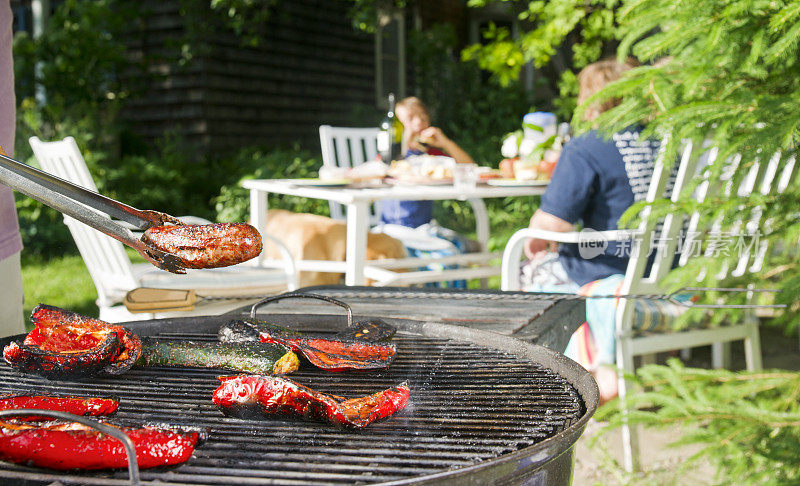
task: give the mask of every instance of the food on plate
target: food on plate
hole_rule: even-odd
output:
[[[137,366],[156,366],[218,368],[244,372],[266,374],[274,373],[278,374],[291,373],[299,368],[299,360],[289,347],[281,344],[262,344],[246,342],[225,343],[213,342],[171,341],[144,338],[141,358],[136,362]]]
[[[503,174],[499,170],[488,167],[479,166],[475,170],[478,176],[478,180],[484,181],[503,178]]]
[[[535,161],[518,157],[503,159],[500,163],[500,172],[503,178],[514,179],[521,181],[544,180],[551,180],[558,158],[559,152],[555,151],[548,151],[548,156],[541,160]]]
[[[179,258],[183,267],[194,269],[213,268],[229,266],[249,260],[259,255],[262,249],[262,237],[254,227],[245,223],[218,223],[205,225],[165,225],[152,227],[146,230],[141,239],[145,243]]]
[[[234,320],[219,328],[219,339],[223,342],[237,342],[258,341],[269,344],[275,343],[284,345],[301,354],[313,365],[329,371],[342,371],[350,369],[361,370],[384,368],[390,365],[396,354],[396,346],[388,344],[381,344],[358,340],[346,341],[330,336],[302,334],[295,331],[261,321],[247,320]]]
[[[405,159],[392,161],[388,175],[400,181],[411,182],[440,181],[444,181],[452,179],[455,162],[453,158],[445,156],[434,156],[425,154],[410,156]]]
[[[549,161],[544,159],[539,162],[537,166],[537,170],[541,178],[547,180],[551,179],[556,166],[557,161]]]
[[[128,463],[124,446],[119,440],[80,423],[68,421],[28,422],[13,420],[0,420],[0,459],[23,465],[41,467],[58,470],[88,470],[126,468]],[[139,469],[183,463],[190,458],[198,442],[205,435],[198,431],[186,431],[170,428],[145,427],[139,428],[125,428],[103,423],[121,429],[133,442]]]
[[[539,176],[538,163],[527,159],[520,159],[514,162],[514,178],[519,181],[530,181],[537,180]]]
[[[380,160],[373,160],[351,167],[341,167],[323,166],[318,170],[319,179],[323,181],[340,180],[347,180],[354,183],[361,183],[379,181],[388,175],[389,165]]]
[[[139,357],[141,353],[141,342],[138,336],[122,326],[114,325],[53,306],[40,304],[32,311],[31,320],[35,327],[22,342],[13,341],[3,349],[3,357],[14,368],[24,372],[37,373],[52,379],[56,379],[73,376],[91,376],[98,373],[119,374],[128,370]]]
[[[66,412],[76,415],[93,416],[101,416],[113,414],[118,408],[119,400],[115,397],[86,397],[66,395],[9,394],[0,396],[0,410],[29,409],[36,409]],[[45,417],[27,416],[25,417],[14,417],[18,420],[50,420]]]
[[[499,169],[503,177],[503,178],[512,179],[514,178],[514,164],[520,157],[515,157],[513,158],[508,158],[504,159],[500,162]]]
[[[404,408],[409,400],[410,392],[408,384],[404,382],[395,387],[364,397],[346,400],[342,398],[319,392],[284,378],[265,376],[242,375],[238,376],[220,377],[221,385],[213,393],[213,400],[225,414],[243,418],[265,417],[271,415],[290,415],[309,420],[323,421],[334,425],[358,428],[362,428],[379,419],[387,417]]]

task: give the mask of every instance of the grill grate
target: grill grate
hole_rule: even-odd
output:
[[[330,373],[315,369],[306,362],[290,378],[317,390],[347,397],[368,395],[407,380],[411,386],[411,399],[407,408],[390,418],[374,423],[363,430],[340,430],[324,424],[286,419],[244,420],[222,416],[211,400],[212,391],[218,386],[217,370],[157,368],[135,368],[122,377],[97,378],[93,383],[55,382],[14,372],[4,362],[0,367],[0,379],[6,392],[32,391],[83,394],[116,394],[121,400],[117,418],[127,421],[164,422],[208,427],[210,439],[197,449],[190,462],[168,469],[141,470],[142,480],[169,483],[215,484],[368,484],[407,479],[473,465],[537,443],[572,425],[586,413],[583,401],[574,387],[552,370],[510,354],[465,342],[398,333],[393,340],[399,352],[390,369],[374,372]],[[113,478],[125,484],[126,471],[107,473],[51,474],[46,478],[66,482],[107,482]],[[40,479],[50,472],[0,463],[0,477],[17,477],[25,471],[37,473]],[[163,333],[158,336],[169,339],[216,340],[213,334]]]

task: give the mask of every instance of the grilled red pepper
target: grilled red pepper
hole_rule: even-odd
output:
[[[33,311],[31,319],[35,327],[26,337],[22,343],[13,342],[4,349],[3,356],[8,363],[21,371],[38,373],[51,378],[59,378],[75,375],[90,375],[100,372],[115,374],[127,371],[141,354],[141,343],[139,337],[121,326],[117,326],[56,307],[39,304]]]
[[[221,385],[213,394],[213,400],[225,414],[245,418],[275,414],[285,414],[298,416],[305,419],[325,421],[335,425],[361,428],[378,419],[389,416],[405,407],[410,395],[410,390],[406,382],[397,386],[369,396],[346,400],[319,392],[289,380],[273,376],[253,375],[241,375],[239,376],[220,377]]]
[[[31,321],[35,323],[36,327],[33,331],[45,332],[49,329],[57,329],[63,326],[67,326],[74,329],[88,329],[92,328],[103,329],[109,329],[117,335],[120,343],[120,349],[119,353],[110,364],[102,371],[109,374],[120,374],[131,368],[141,354],[142,345],[140,338],[129,330],[121,326],[111,324],[56,307],[40,304],[32,312]],[[34,344],[28,342],[31,338],[30,333],[24,344]]]
[[[27,408],[68,412],[76,415],[93,416],[100,416],[113,414],[118,408],[119,400],[115,397],[87,397],[60,395],[26,395],[13,394],[0,397],[0,410],[7,410]],[[18,419],[31,420],[50,420],[45,417],[30,416],[26,417],[18,417]]]
[[[337,339],[336,336],[328,337],[320,335],[306,335],[284,328],[260,321],[242,320],[234,320],[223,326],[219,332],[220,341],[227,342],[258,340],[264,343],[273,343],[282,344],[301,354],[315,366],[330,371],[341,371],[349,369],[363,370],[389,367],[396,354],[396,347],[391,344],[381,344],[364,341],[346,341]]]
[[[0,458],[14,463],[63,470],[79,469],[86,470],[121,468],[128,467],[124,446],[118,440],[76,422],[56,421],[38,423],[4,420],[0,422]],[[183,463],[190,458],[200,437],[200,431],[189,432],[151,427],[134,429],[121,428],[134,443],[139,469]]]

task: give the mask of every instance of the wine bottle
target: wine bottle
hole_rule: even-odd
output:
[[[395,98],[393,93],[389,93],[388,97],[389,107],[386,115],[381,122],[378,138],[378,150],[384,162],[389,163],[393,160],[402,159],[401,146],[403,135],[403,125],[395,115],[394,111],[395,107]]]

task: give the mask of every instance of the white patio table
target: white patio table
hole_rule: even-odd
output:
[[[242,186],[250,190],[250,218],[256,228],[261,232],[265,231],[268,206],[267,193],[274,193],[333,201],[346,206],[347,240],[345,262],[309,261],[297,261],[297,270],[338,272],[345,274],[345,284],[351,286],[364,284],[369,275],[365,275],[367,234],[369,229],[370,206],[373,202],[388,199],[413,200],[460,200],[518,196],[536,196],[544,193],[547,183],[521,186],[492,186],[480,183],[474,188],[468,189],[456,188],[451,185],[383,185],[379,187],[323,187],[303,185],[302,181],[287,179],[251,179],[242,182]],[[397,260],[390,264],[371,261],[369,270],[380,273],[380,269],[392,266],[399,268],[420,260],[420,258]],[[485,247],[489,233],[488,223],[481,224],[478,217],[477,238]],[[262,254],[258,262],[264,262]],[[445,258],[436,260],[445,263]]]

